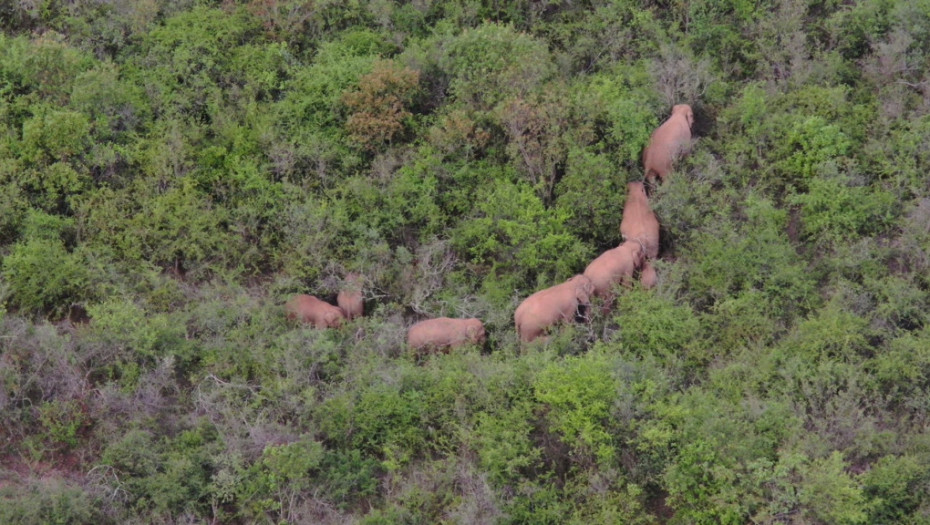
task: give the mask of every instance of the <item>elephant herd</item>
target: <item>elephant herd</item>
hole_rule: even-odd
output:
[[[650,206],[644,181],[630,182],[620,225],[622,244],[603,253],[587,265],[583,273],[575,276],[562,283],[536,292],[525,299],[515,310],[514,319],[518,334],[522,342],[534,341],[558,324],[572,322],[590,307],[593,298],[600,298],[604,312],[611,310],[618,285],[631,287],[636,276],[644,288],[652,288],[657,282],[657,274],[650,261],[658,257],[660,224]],[[695,115],[688,104],[674,105],[670,117],[652,133],[649,144],[643,152],[644,178],[651,185],[663,182],[672,171],[676,160],[689,152]],[[338,327],[346,321],[363,315],[362,285],[364,280],[359,274],[348,274],[345,280],[345,288],[337,295],[337,307],[310,295],[299,294],[286,303],[287,317],[320,328]],[[419,322],[407,329],[407,344],[415,350],[447,350],[463,345],[484,343],[486,336],[482,322],[477,318],[457,319],[443,317]]]

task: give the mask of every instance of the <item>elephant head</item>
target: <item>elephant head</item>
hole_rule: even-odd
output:
[[[678,104],[673,107],[672,112],[672,116],[679,116],[685,120],[688,126],[688,130],[693,129],[694,121],[694,114],[692,109],[690,105],[684,104]]]
[[[582,275],[577,275],[568,280],[567,282],[573,284],[577,305],[586,306],[590,305],[591,299],[594,293],[595,289],[594,285],[589,277]]]
[[[486,332],[483,323],[478,318],[466,319],[466,325],[465,332],[468,339],[480,345],[486,341]]]

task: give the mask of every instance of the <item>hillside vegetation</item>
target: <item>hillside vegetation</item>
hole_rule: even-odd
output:
[[[461,1],[311,0],[0,1],[0,523],[176,523],[829,524],[930,523],[930,0]],[[694,147],[651,200],[662,226],[657,288],[623,291],[612,313],[562,328],[545,343],[519,344],[512,316],[521,299],[579,273],[599,254],[617,245],[627,182],[642,180],[642,149],[674,104],[691,104],[696,114]],[[332,301],[349,271],[365,276],[366,316],[337,329],[315,330],[286,321],[283,303],[297,292]],[[439,316],[480,318],[487,329],[487,344],[432,356],[409,351],[404,342],[410,323]]]

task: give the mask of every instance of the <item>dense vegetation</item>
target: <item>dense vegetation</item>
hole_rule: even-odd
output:
[[[236,2],[134,0],[0,1],[0,523],[195,523],[927,523],[930,519],[930,13],[928,0],[513,1],[259,0]],[[579,272],[599,253],[617,244],[626,182],[642,178],[641,149],[674,103],[691,103],[697,115],[694,151],[654,196],[663,236],[658,288],[621,294],[615,313],[564,330],[544,345],[519,346],[511,317],[521,298]],[[332,299],[346,271],[367,276],[367,316],[338,330],[317,331],[286,323],[281,304],[296,291]],[[488,328],[488,346],[433,356],[412,355],[403,344],[406,325],[439,315],[480,317]]]

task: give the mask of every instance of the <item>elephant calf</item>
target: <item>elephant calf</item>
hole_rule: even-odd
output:
[[[364,314],[364,307],[362,289],[364,281],[362,275],[351,273],[346,276],[344,288],[339,293],[337,297],[337,304],[344,312],[348,320],[351,320],[360,317]]]
[[[659,249],[659,223],[654,213],[650,208],[649,201],[642,182],[630,182],[628,186],[628,195],[624,207],[620,228],[621,236],[627,241],[637,241],[643,244],[646,259],[652,259],[657,257]]]
[[[522,342],[531,342],[544,333],[547,328],[561,322],[570,322],[574,320],[579,306],[590,306],[590,297],[594,292],[594,286],[589,277],[582,275],[576,275],[564,283],[539,291],[531,295],[522,302],[516,310],[514,316],[516,328]]]
[[[285,306],[288,319],[310,324],[316,328],[335,328],[341,326],[346,317],[344,311],[340,308],[325,302],[311,295],[303,294],[298,294],[288,301]]]
[[[407,342],[410,347],[417,350],[443,350],[447,351],[468,344],[482,345],[486,339],[484,324],[477,318],[459,319],[442,317],[422,321],[413,325],[408,329]]]
[[[694,121],[693,109],[687,104],[679,104],[674,106],[670,117],[653,132],[648,145],[643,152],[643,161],[646,179],[653,182],[657,177],[659,182],[663,182],[671,171],[676,160],[689,151],[692,135],[691,131]]]
[[[613,300],[613,289],[617,284],[632,285],[633,275],[643,264],[645,255],[643,245],[636,241],[628,241],[617,247],[605,252],[590,263],[582,274],[589,278],[594,288],[594,295],[605,299],[606,304]]]

